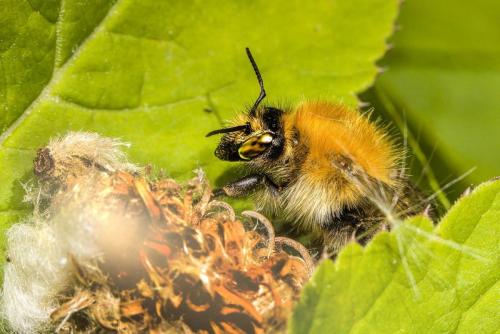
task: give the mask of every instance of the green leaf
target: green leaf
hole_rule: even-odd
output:
[[[473,193],[460,199],[434,229],[426,217],[416,217],[406,222],[397,224],[393,231],[381,233],[364,248],[354,243],[342,251],[335,263],[329,260],[323,262],[303,292],[300,303],[295,310],[290,326],[293,333],[497,333],[500,326],[500,225],[500,180],[481,184]]]
[[[418,0],[403,4],[398,24],[402,27],[393,38],[394,47],[383,62],[387,70],[376,82],[376,89],[389,97],[400,112],[404,112],[411,128],[416,132],[422,132],[422,140],[429,156],[436,146],[432,164],[440,180],[449,179],[465,173],[472,168],[478,167],[466,180],[477,183],[500,174],[500,140],[500,95],[497,90],[500,85],[500,26],[499,21],[500,1],[490,0],[466,1],[446,0],[442,1]]]
[[[231,164],[217,161],[213,154],[218,138],[207,139],[203,136],[252,103],[258,95],[258,85],[244,51],[246,45],[251,48],[263,74],[270,102],[292,104],[303,98],[341,99],[348,103],[356,103],[355,94],[367,88],[373,81],[377,71],[374,63],[385,52],[385,40],[390,34],[398,9],[398,0],[323,0],[311,2],[294,0],[262,1],[224,1],[92,0],[86,1],[4,0],[0,7],[0,164],[0,221],[4,228],[27,210],[22,201],[23,190],[21,184],[32,176],[32,162],[37,148],[44,146],[51,137],[73,130],[95,131],[103,135],[122,138],[133,144],[129,154],[134,162],[155,165],[177,178],[191,177],[193,168],[203,167],[212,181],[222,178]]]

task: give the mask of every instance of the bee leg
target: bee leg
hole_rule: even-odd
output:
[[[235,197],[239,197],[247,195],[254,191],[257,188],[262,185],[271,190],[274,194],[278,194],[279,188],[267,175],[263,174],[253,174],[242,178],[232,182],[221,188],[213,190],[214,197],[223,196]]]

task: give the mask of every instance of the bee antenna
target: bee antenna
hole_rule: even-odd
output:
[[[246,51],[247,55],[251,63],[258,81],[260,88],[260,92],[259,96],[252,107],[249,112],[249,114],[251,117],[255,116],[256,110],[261,101],[266,97],[266,92],[265,92],[263,80],[258,67],[253,57],[249,48],[247,46]]]
[[[247,122],[245,125],[235,126],[236,127],[218,129],[210,132],[205,136],[208,137],[218,134],[227,133],[239,131],[243,130],[248,131],[250,130],[250,123]]]

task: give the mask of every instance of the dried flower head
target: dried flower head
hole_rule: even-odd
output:
[[[47,200],[44,214],[35,214],[36,220],[13,226],[9,233],[9,255],[11,259],[5,270],[3,305],[4,316],[15,330],[24,333],[50,329],[63,333],[84,332],[150,333],[185,332],[214,333],[258,333],[283,329],[288,315],[311,271],[313,264],[308,252],[302,245],[290,239],[275,237],[273,227],[266,218],[255,212],[243,212],[243,219],[238,219],[228,203],[211,200],[211,191],[201,171],[188,184],[182,185],[171,179],[155,179],[139,173],[137,168],[127,162],[116,141],[89,134],[73,133],[40,150],[35,161],[35,170]],[[89,138],[103,145],[86,145]]]

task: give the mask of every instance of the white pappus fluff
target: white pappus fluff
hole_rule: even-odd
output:
[[[31,189],[27,197],[35,201],[35,212],[33,216],[20,223],[13,225],[7,232],[7,262],[4,268],[4,278],[1,296],[1,316],[15,332],[24,334],[44,332],[52,329],[50,322],[50,315],[58,307],[57,296],[71,284],[73,270],[70,255],[81,261],[96,259],[99,255],[99,250],[94,241],[99,232],[101,222],[110,217],[104,217],[94,203],[90,204],[97,193],[92,186],[97,178],[107,176],[101,172],[91,172],[60,197],[59,207],[49,209],[53,214],[46,215],[38,212],[37,193],[40,189]],[[93,161],[109,170],[118,170],[137,171],[138,167],[127,162],[125,154],[119,149],[125,144],[117,140],[103,137],[96,134],[72,132],[66,136],[51,141],[48,148],[56,163],[75,156],[81,156]]]
[[[109,171],[122,170],[133,172],[138,170],[137,166],[127,161],[127,155],[120,149],[123,147],[128,147],[131,145],[115,138],[103,137],[96,133],[82,132],[68,132],[65,136],[52,139],[47,146],[56,161],[60,161],[72,156],[79,156],[84,157],[104,167]]]

